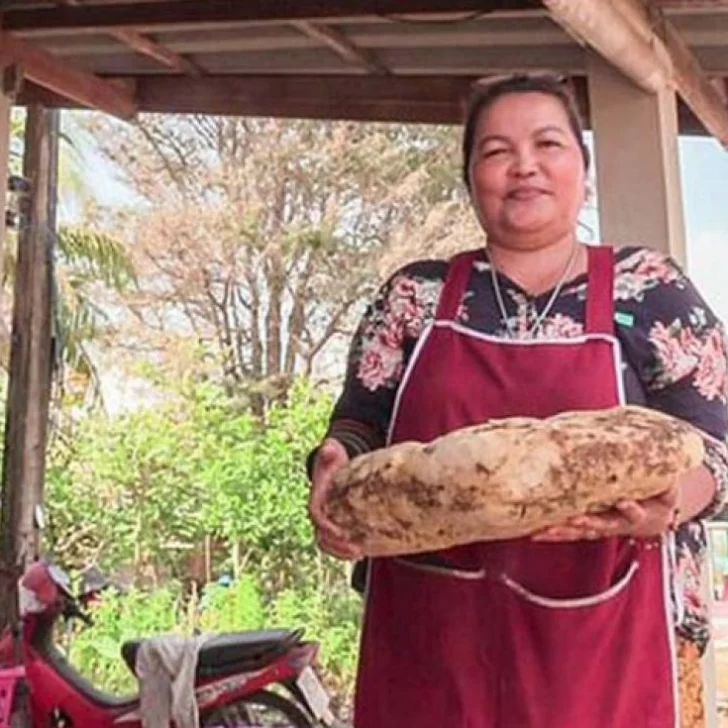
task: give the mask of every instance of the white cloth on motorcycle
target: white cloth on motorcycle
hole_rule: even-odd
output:
[[[198,655],[201,646],[208,638],[207,636],[187,637],[181,635],[171,634],[143,640],[136,654],[135,671],[139,681],[140,693],[140,714],[143,728],[168,728],[172,719],[177,728],[199,728],[199,717],[195,694],[195,686]]]

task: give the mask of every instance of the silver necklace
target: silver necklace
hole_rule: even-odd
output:
[[[545,319],[551,311],[564,285],[568,279],[574,266],[580,245],[576,243],[565,268],[552,293],[542,311],[538,313],[532,326],[526,330],[524,338],[535,338],[539,332]],[[495,266],[489,260],[492,283],[500,315],[507,332],[508,338],[513,339],[518,338],[506,310]]]

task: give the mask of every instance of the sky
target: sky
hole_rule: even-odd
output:
[[[687,236],[688,273],[708,302],[723,321],[728,325],[728,153],[714,139],[694,138],[681,139],[680,148],[682,184]]]

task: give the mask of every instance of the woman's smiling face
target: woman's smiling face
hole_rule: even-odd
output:
[[[580,140],[575,138],[566,110],[558,99],[546,93],[534,92],[513,93],[504,95],[483,111],[477,122],[470,164],[471,195],[482,224],[490,239],[502,245],[524,248],[540,246],[574,233],[579,213],[584,203],[586,175]]]

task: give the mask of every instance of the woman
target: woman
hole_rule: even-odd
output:
[[[721,507],[728,483],[725,351],[721,325],[671,259],[645,248],[586,247],[576,240],[577,219],[585,200],[589,159],[573,100],[558,78],[518,76],[476,87],[464,133],[464,178],[488,244],[448,261],[421,261],[403,268],[385,284],[364,317],[353,343],[345,388],[335,410],[327,438],[312,458],[311,514],[321,549],[341,558],[358,558],[357,551],[322,514],[321,505],[334,472],[356,454],[405,439],[426,441],[451,430],[492,418],[515,416],[547,417],[566,410],[611,407],[627,401],[659,409],[689,421],[705,432],[706,463],[661,496],[641,503],[627,502],[605,515],[579,518],[528,539],[471,545],[413,559],[377,559],[370,566],[355,708],[356,728],[517,728],[663,728],[680,724],[681,701],[676,683],[678,652],[685,671],[682,726],[701,725],[701,704],[686,688],[695,683],[708,629],[697,583],[706,540],[698,519]]]

